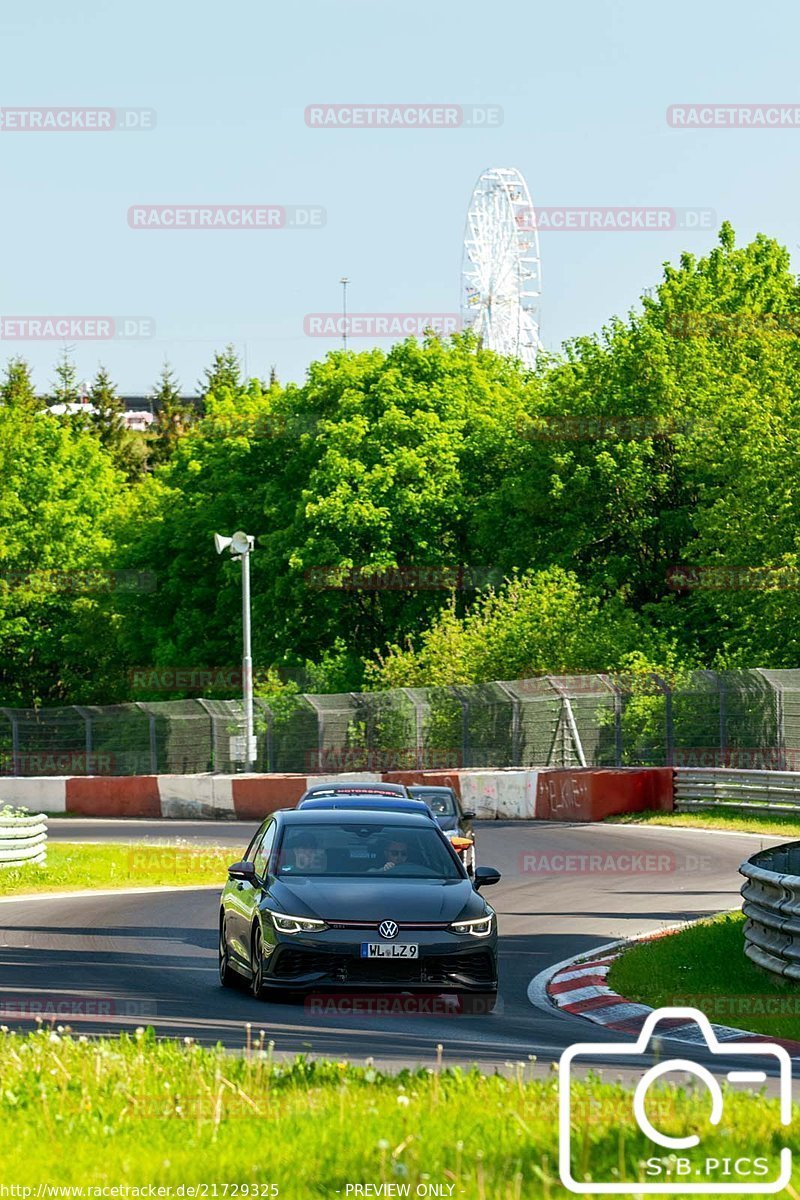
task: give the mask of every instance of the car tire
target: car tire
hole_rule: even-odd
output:
[[[489,1015],[494,1011],[498,996],[497,991],[481,993],[462,993],[461,998],[461,1009],[462,1015]]]
[[[263,937],[260,924],[256,923],[253,928],[251,940],[251,955],[250,964],[251,968],[250,991],[253,996],[258,999],[263,999]]]
[[[220,985],[224,988],[231,988],[236,986],[238,976],[231,966],[228,951],[227,941],[224,928],[224,921],[220,921],[220,926],[218,952],[219,952],[219,977]]]

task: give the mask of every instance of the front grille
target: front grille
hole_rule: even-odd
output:
[[[483,950],[454,956],[446,960],[448,971],[452,974],[458,974],[467,976],[472,980],[489,983],[494,981],[495,969],[493,957],[488,951]]]
[[[273,959],[271,973],[282,978],[293,978],[309,974],[328,973],[332,955],[302,949],[280,948]]]
[[[361,921],[339,921],[325,920],[328,927],[336,929],[349,929],[378,930],[382,921],[365,922]],[[404,922],[398,925],[400,934],[411,930],[436,930],[441,929],[445,930],[450,928],[450,924],[446,922]]]
[[[363,959],[359,957],[308,950],[281,947],[275,958],[271,974],[280,978],[296,978],[309,974],[323,974],[336,983],[354,983],[383,985],[418,984],[446,985],[461,981],[469,983],[493,983],[495,974],[493,957],[489,951],[483,950],[448,956],[424,956],[417,959]]]

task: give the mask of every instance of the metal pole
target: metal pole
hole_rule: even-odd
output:
[[[242,554],[243,626],[243,676],[245,723],[245,769],[249,772],[253,766],[252,746],[253,730],[253,693],[250,602],[250,568],[249,564],[250,548]]]

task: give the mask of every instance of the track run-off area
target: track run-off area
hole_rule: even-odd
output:
[[[477,825],[479,863],[499,868],[503,881],[485,893],[498,913],[500,936],[500,999],[495,1013],[479,1016],[431,1016],[321,1015],[302,1001],[257,1001],[244,992],[221,989],[217,973],[218,888],[191,888],[181,872],[181,888],[53,896],[25,896],[0,899],[0,1022],[11,1028],[32,1027],[31,1006],[51,999],[75,1001],[68,1016],[57,1018],[76,1033],[111,1034],[151,1024],[159,1036],[187,1037],[240,1049],[264,1030],[277,1055],[307,1053],[394,1067],[435,1064],[439,1045],[445,1065],[477,1063],[486,1069],[535,1058],[545,1070],[574,1042],[619,1043],[620,1035],[532,1002],[531,980],[550,967],[614,941],[739,907],[739,865],[761,847],[784,839],[670,827],[532,822],[484,822]],[[239,858],[257,825],[246,822],[52,819],[49,826],[52,841],[173,843],[230,846],[232,862]],[[724,1070],[724,1058],[708,1064]]]

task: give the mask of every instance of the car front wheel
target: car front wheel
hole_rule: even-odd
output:
[[[251,972],[250,991],[255,998],[262,999],[264,969],[263,958],[263,939],[260,925],[255,925],[251,943]]]
[[[236,974],[231,966],[228,951],[227,940],[224,927],[224,921],[220,921],[219,946],[219,978],[221,986],[225,988],[230,988],[236,986]]]

